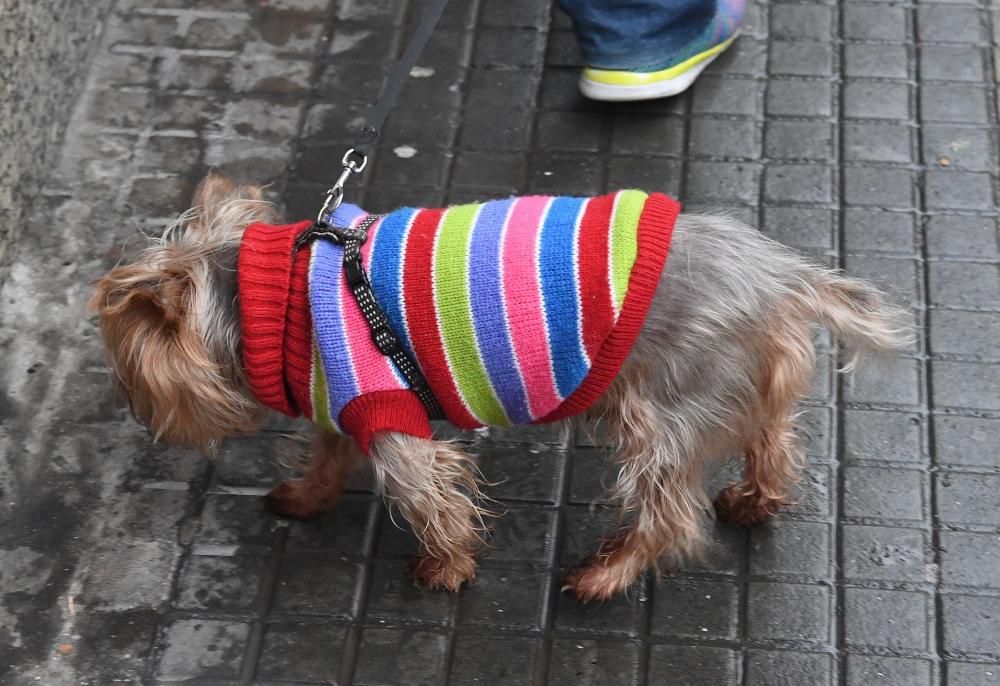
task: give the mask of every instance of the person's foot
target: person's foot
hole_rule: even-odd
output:
[[[580,89],[583,95],[592,99],[604,101],[629,101],[653,99],[676,95],[687,89],[709,64],[734,42],[739,34],[747,0],[720,0],[715,18],[698,39],[672,57],[668,63],[647,69],[623,70],[610,70],[588,67],[583,70],[580,80]]]

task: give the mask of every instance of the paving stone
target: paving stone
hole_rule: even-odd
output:
[[[995,450],[995,446],[1000,445],[1000,420],[983,418],[940,415],[934,417],[934,443],[938,461],[945,464],[980,466],[1000,466],[1000,451]]]
[[[257,596],[259,582],[267,563],[266,558],[241,556],[233,557],[196,556],[189,557],[183,568],[178,584],[179,592],[175,603],[177,607],[188,610],[250,611]]]
[[[844,577],[853,580],[904,581],[913,582],[930,581],[930,570],[928,566],[927,541],[924,533],[918,529],[874,526],[844,525],[843,533]]]
[[[987,210],[993,207],[993,192],[991,178],[988,174],[956,171],[951,172],[929,171],[927,175],[927,203],[930,208],[951,208],[973,210]]]
[[[848,204],[862,206],[872,206],[880,208],[894,208],[906,210],[913,207],[914,192],[916,180],[911,172],[904,169],[882,168],[859,168],[852,170],[845,180],[844,197]]]
[[[777,520],[765,526],[751,529],[750,554],[750,573],[754,575],[797,575],[818,579],[832,577],[831,558],[830,526],[824,523]]]
[[[921,366],[918,360],[901,357],[870,357],[851,375],[844,395],[852,402],[887,403],[905,405],[914,405],[920,402],[920,391]]]
[[[771,47],[770,54],[770,71],[775,74],[809,76],[829,76],[833,70],[833,50],[832,45],[821,43],[793,42],[774,42]],[[781,8],[792,9],[805,6],[789,5],[775,5],[775,10]]]
[[[450,671],[450,681],[454,683],[472,683],[495,684],[499,686],[514,686],[527,683],[532,672],[536,643],[526,638],[509,638],[466,636],[460,636],[456,643]]]
[[[1000,268],[993,264],[936,261],[929,264],[930,296],[931,303],[938,306],[967,307],[995,307],[1000,301]]]
[[[998,253],[998,236],[996,219],[992,217],[978,217],[942,214],[936,214],[929,217],[925,229],[928,254],[935,256],[952,255],[974,257],[995,257]]]
[[[258,663],[258,678],[286,681],[291,680],[307,682],[337,683],[341,667],[342,649],[347,633],[346,627],[334,625],[285,623],[270,623],[265,630],[261,657]]]
[[[736,584],[698,579],[670,578],[662,580],[656,587],[650,630],[655,634],[681,637],[731,639],[736,636],[738,620],[738,592]]]
[[[429,593],[415,584],[408,574],[408,560],[395,560],[378,564],[373,569],[367,597],[366,621],[379,623],[420,622],[424,624],[446,624],[452,616],[456,602],[455,596],[444,593]],[[349,589],[343,589],[345,596]]]
[[[826,160],[832,157],[833,141],[833,128],[828,122],[797,121],[772,121],[767,124],[765,139],[765,150],[768,158],[805,159]]]
[[[845,116],[853,118],[888,119],[905,121],[910,118],[911,110],[910,106],[911,90],[907,84],[876,81],[866,81],[856,80],[847,82],[844,88],[844,99],[843,110]]]
[[[948,126],[925,126],[922,134],[924,157],[929,163],[947,164],[949,168],[963,169],[973,171],[989,171],[994,163],[989,151],[994,147],[993,136],[988,129]]]
[[[832,114],[832,95],[831,84],[826,81],[797,81],[773,79],[769,84],[767,92],[766,113],[770,115],[789,115],[827,117]]]
[[[934,353],[951,353],[976,356],[986,358],[994,357],[997,351],[995,344],[1000,334],[1000,314],[991,312],[977,312],[945,310],[932,310],[930,343]]]
[[[544,603],[543,593],[546,580],[532,568],[513,568],[495,569],[482,567],[478,570],[475,583],[463,594],[458,618],[459,624],[537,630],[541,626]]]
[[[764,225],[761,230],[766,234],[787,245],[800,249],[809,249],[825,250],[833,248],[834,232],[832,211],[823,209],[786,207],[769,207],[764,207]]]
[[[746,685],[751,686],[796,686],[807,683],[817,686],[828,686],[833,682],[832,661],[829,655],[818,653],[804,653],[785,650],[775,651],[753,649],[748,652],[746,667]]]
[[[919,471],[886,468],[848,467],[845,471],[845,485],[844,514],[849,517],[923,521],[924,517],[925,492],[927,487],[924,475]]]
[[[847,683],[851,686],[859,686],[878,683],[895,686],[929,686],[932,682],[932,666],[929,661],[891,657],[849,655],[847,659]]]
[[[260,498],[248,496],[212,495],[207,498],[201,516],[195,542],[203,545],[234,546],[246,545],[255,546],[267,546],[271,540],[271,532],[278,524],[278,520],[272,515],[265,512]]]
[[[349,494],[338,502],[334,510],[313,520],[290,522],[287,549],[295,551],[325,551],[334,555],[364,555],[368,528],[373,519],[373,508],[383,509],[382,501],[362,495]]]
[[[1000,588],[1000,534],[992,533],[969,533],[945,531],[940,533],[940,552],[943,582],[950,585],[959,585],[983,587]]]
[[[921,117],[928,122],[934,121],[979,124],[986,124],[990,121],[987,93],[979,85],[929,84],[922,86],[920,91],[921,107]]]
[[[445,667],[447,640],[444,635],[425,631],[366,627],[362,634],[355,677],[356,682],[362,684],[390,684],[403,683],[428,686],[439,683],[439,675]]]
[[[650,653],[649,678],[653,683],[662,683],[667,681],[678,686],[698,686],[705,683],[733,683],[738,673],[737,655],[734,651],[722,648],[694,646],[654,645]]]
[[[770,202],[781,201],[815,203],[829,203],[833,196],[833,175],[831,167],[818,165],[769,164],[765,169],[764,178],[765,200]]]
[[[698,79],[693,91],[692,111],[697,114],[714,113],[714,114],[756,116],[760,111],[760,100],[764,89],[760,81],[753,79],[746,79],[711,77]]]
[[[846,588],[844,598],[844,617],[846,640],[849,647],[867,646],[897,650],[926,651],[929,646],[929,614],[932,610],[932,604],[926,594],[919,592],[861,588]]]
[[[691,201],[705,202],[734,201],[738,203],[755,203],[759,192],[760,176],[759,164],[719,162],[699,162],[688,163],[687,196]]]
[[[702,156],[738,158],[759,158],[760,141],[761,137],[759,123],[748,121],[700,119],[692,122],[690,148],[695,155]]]
[[[919,29],[918,34],[919,40],[931,42],[936,41],[975,43],[988,40],[987,29],[983,22],[980,9],[972,7],[952,7],[936,5],[918,7],[917,17]]]
[[[863,161],[907,163],[913,161],[912,127],[903,124],[847,122],[844,126],[844,150],[846,158],[853,161]]]
[[[238,676],[247,638],[249,633],[249,624],[203,619],[181,619],[174,622],[166,629],[165,646],[157,671],[157,678],[163,681],[174,682],[200,677],[221,679],[226,678],[234,679]]]
[[[644,587],[644,583],[640,581],[626,593],[602,603],[593,603],[581,604],[569,592],[559,592],[556,601],[554,626],[561,630],[585,631],[596,630],[608,635],[631,636],[638,635],[640,619],[649,600]]]
[[[857,410],[847,410],[844,415],[844,424],[845,458],[852,461],[869,460],[924,463],[926,459],[923,447],[923,438],[924,432],[920,416],[915,414]]]
[[[603,686],[607,684],[625,684],[634,683],[638,675],[638,650],[635,644],[617,641],[581,639],[555,639],[551,646],[548,678],[549,682],[555,684],[576,684],[580,686]]]
[[[976,524],[988,526],[1000,526],[1000,489],[1000,475],[988,474],[943,473],[938,475],[937,506],[939,517],[946,522],[958,524]]]
[[[676,196],[679,190],[681,182],[681,164],[675,160],[652,158],[637,160],[615,158],[609,163],[607,184],[610,189],[634,188],[639,187],[648,188]]]
[[[945,671],[950,683],[968,684],[968,686],[991,686],[1000,683],[1000,670],[995,663],[966,663],[954,661],[947,661],[944,666]]]
[[[850,43],[844,46],[844,74],[849,77],[864,77],[905,79],[909,75],[910,53],[912,49],[905,45],[870,43]],[[926,65],[922,62],[922,66],[926,75]]]
[[[921,76],[926,79],[934,79],[952,81],[983,82],[984,78],[984,73],[987,57],[982,48],[969,45],[922,45],[920,49],[920,60]]]
[[[771,36],[775,38],[784,38],[829,40],[831,35],[833,14],[830,7],[819,4],[779,4],[771,8],[770,17],[771,22],[770,29]]]
[[[933,383],[933,393],[935,406],[967,407],[991,410],[1000,410],[1000,375],[995,366],[985,364],[943,361],[932,362],[931,376]]]
[[[829,640],[830,606],[829,588],[822,586],[761,582],[751,582],[749,586],[748,619],[748,635],[755,640],[800,640],[824,643]]]
[[[907,28],[906,13],[903,8],[879,4],[867,5],[852,5],[844,6],[843,14],[844,36],[849,39],[866,40],[903,41],[907,39]]]
[[[942,594],[943,608],[942,612],[944,647],[949,653],[968,654],[978,653],[996,655],[997,649],[995,637],[1000,633],[1000,598],[965,595]]]
[[[613,120],[612,149],[622,154],[647,155],[679,155],[683,152],[685,125],[683,120],[671,117],[659,116],[642,116],[616,115]]]

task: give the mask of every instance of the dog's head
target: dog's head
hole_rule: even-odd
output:
[[[255,222],[274,222],[274,208],[262,199],[261,188],[239,185],[213,174],[198,184],[192,209],[128,263],[118,265],[98,281],[88,309],[98,315],[112,377],[127,397],[133,415],[157,437],[176,444],[209,451],[225,436],[251,430],[260,422],[261,410],[249,392],[242,372],[236,282],[236,267],[240,240],[246,227]]]

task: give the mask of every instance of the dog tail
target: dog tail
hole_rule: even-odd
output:
[[[913,344],[914,336],[907,313],[900,308],[888,303],[884,294],[873,286],[863,281],[846,277],[837,272],[814,270],[808,279],[811,287],[803,297],[808,307],[854,354],[844,367],[843,371],[853,370],[863,352],[877,350],[897,350]]]

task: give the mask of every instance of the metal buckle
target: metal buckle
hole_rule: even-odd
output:
[[[338,208],[342,203],[344,196],[344,185],[352,174],[359,174],[367,167],[368,159],[366,154],[357,152],[353,147],[346,152],[342,158],[343,169],[335,183],[327,191],[324,203],[317,217],[317,223],[326,223],[325,216]]]

